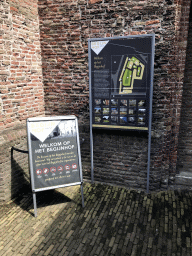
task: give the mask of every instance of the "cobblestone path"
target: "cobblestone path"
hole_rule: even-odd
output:
[[[0,256],[11,255],[9,256],[24,255],[28,256],[33,255],[75,256],[77,255],[88,256],[126,255],[135,256],[158,256],[162,255],[171,256],[192,256],[192,192],[188,191],[170,191],[147,194],[143,192],[116,187],[98,184],[92,185],[85,182],[84,187],[85,208],[81,208],[81,201],[80,186],[60,189],[56,191],[50,191],[37,193],[38,215],[37,219],[33,215],[33,211],[32,194],[27,194],[22,196],[16,200],[0,206]]]

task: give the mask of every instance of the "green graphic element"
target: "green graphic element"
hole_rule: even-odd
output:
[[[122,94],[128,94],[132,93],[133,87],[135,80],[142,80],[143,78],[143,76],[145,65],[140,62],[137,58],[133,56],[131,59],[127,57],[125,61],[124,66],[119,79],[120,85],[119,93]]]

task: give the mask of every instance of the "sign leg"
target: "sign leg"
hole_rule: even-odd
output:
[[[154,53],[155,47],[155,34],[153,34],[152,40],[153,48],[152,46],[152,51],[151,68],[151,72],[150,89],[150,98],[149,115],[149,125],[148,142],[148,159],[147,176],[147,193],[149,193],[149,189],[150,181],[149,182],[150,176],[150,162],[151,146],[151,134],[152,118],[152,107],[153,91],[153,81],[154,65],[154,59],[155,51]]]
[[[91,155],[91,182],[94,183],[94,171],[93,156],[93,135],[92,128],[92,124],[89,125],[91,125],[90,130],[90,149],[91,153],[90,151]]]
[[[37,217],[37,207],[36,198],[36,194],[37,193],[33,192],[33,197],[34,211],[34,216]]]
[[[151,146],[151,131],[148,136],[149,136],[148,141],[148,157],[147,172],[147,193],[149,193],[149,189],[150,181],[149,183],[150,175],[150,160]]]
[[[91,42],[89,39],[88,44],[89,52],[88,50],[89,60],[89,102],[90,112],[89,110],[90,118],[90,146],[91,162],[91,182],[94,183],[94,174],[93,157],[93,140],[92,123],[93,114],[92,109],[92,97],[91,80],[92,82],[91,73],[92,73],[91,70]]]
[[[82,202],[82,206],[84,209],[84,200],[83,189],[83,185],[81,183],[81,188]]]

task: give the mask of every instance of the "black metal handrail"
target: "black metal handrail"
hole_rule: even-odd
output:
[[[30,152],[28,151],[19,149],[12,146],[11,151],[12,153],[13,151],[13,150],[23,153],[29,154],[28,153]]]

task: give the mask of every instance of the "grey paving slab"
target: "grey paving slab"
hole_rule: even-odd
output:
[[[139,191],[99,184],[93,184],[85,183],[84,188],[85,208],[81,207],[81,199],[80,186],[70,187],[56,190],[37,193],[38,217],[33,216],[32,194],[22,195],[14,201],[12,201],[5,205],[0,205],[0,255],[32,255],[46,255],[61,256],[65,255],[72,256],[80,255],[87,256],[128,255],[132,256],[157,255],[183,256],[188,255],[192,255],[192,192],[188,191],[168,191],[149,194]]]

